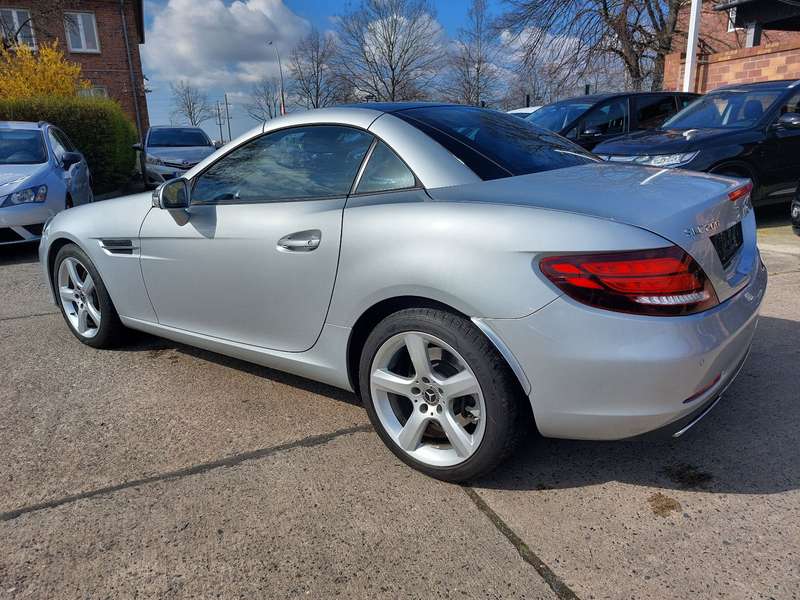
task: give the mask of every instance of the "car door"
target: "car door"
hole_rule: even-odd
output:
[[[629,124],[629,112],[628,99],[624,97],[618,97],[603,102],[589,111],[582,120],[578,128],[577,143],[585,148],[590,150],[598,144],[628,132]]]
[[[313,346],[323,326],[335,280],[340,244],[342,213],[348,193],[373,137],[363,130],[335,125],[289,127],[256,137],[225,154],[192,179],[190,208],[178,211],[152,209],[146,217],[140,232],[142,272],[159,324],[235,342],[284,351],[304,351]]]
[[[762,174],[760,183],[762,187],[762,198],[777,200],[785,198],[787,202],[797,188],[800,180],[800,130],[780,127],[776,122],[781,115],[788,113],[800,113],[800,90],[790,95],[788,99],[782,103],[767,129],[760,164]]]
[[[91,201],[91,190],[89,172],[85,157],[79,162],[74,164],[64,171],[64,179],[68,192],[72,199],[74,205],[84,204]],[[48,133],[50,137],[50,143],[60,165],[65,152],[78,152],[77,149],[66,134],[56,127],[51,127]]]

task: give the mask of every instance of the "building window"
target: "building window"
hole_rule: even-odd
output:
[[[25,44],[32,48],[36,49],[36,44],[30,12],[24,9],[2,8],[0,11],[0,32],[5,40],[15,41],[21,44]]]
[[[106,86],[95,85],[88,88],[82,89],[78,91],[78,95],[84,97],[108,98],[108,90]]]
[[[727,22],[727,32],[731,33],[736,31],[737,29],[741,29],[735,26],[737,9],[735,7],[728,10],[727,13],[728,17]]]
[[[68,47],[71,52],[80,52],[97,53],[100,51],[95,18],[93,13],[78,12],[65,12],[65,23],[67,35]]]

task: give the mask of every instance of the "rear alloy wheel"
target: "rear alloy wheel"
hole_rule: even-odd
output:
[[[75,244],[68,244],[59,250],[54,263],[54,288],[63,316],[73,334],[83,343],[98,348],[114,346],[124,331],[124,327],[121,323],[101,278],[95,267],[83,251]]]
[[[443,311],[430,309],[409,309],[390,316],[380,323],[368,338],[362,355],[361,388],[370,418],[384,441],[397,456],[413,467],[437,478],[452,481],[461,481],[475,477],[492,469],[510,453],[516,443],[518,431],[517,413],[519,394],[511,373],[488,340],[466,319]]]

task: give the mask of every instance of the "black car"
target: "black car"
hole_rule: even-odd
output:
[[[590,95],[573,98],[546,105],[526,117],[529,122],[562,135],[587,149],[591,149],[601,142],[632,132],[659,127],[663,122],[696,99],[698,94],[670,92],[648,92],[636,93],[626,92]]]
[[[700,98],[663,124],[660,129],[628,135],[597,146],[593,151],[608,160],[662,167],[677,167],[751,179],[754,185],[753,202],[760,205],[788,201],[796,192],[800,178],[800,81],[789,80],[727,86],[715,90]]]

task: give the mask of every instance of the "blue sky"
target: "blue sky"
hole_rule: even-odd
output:
[[[273,39],[281,54],[284,64],[292,46],[313,26],[321,30],[333,29],[332,17],[358,5],[358,0],[238,0],[145,0],[146,43],[141,48],[145,74],[149,80],[148,108],[151,124],[169,124],[172,110],[169,89],[169,82],[187,80],[202,88],[212,102],[223,99],[224,92],[228,92],[231,109],[231,128],[234,138],[257,124],[246,115],[243,105],[248,101],[247,94],[255,77],[277,75],[277,63],[274,58],[274,51],[267,47],[266,40]],[[433,0],[437,19],[447,34],[453,37],[466,22],[469,0]],[[219,129],[215,120],[204,123],[204,127],[212,137],[219,138]],[[497,11],[501,6],[501,0],[490,0],[490,10]],[[224,137],[228,137],[226,124],[223,129]]]

